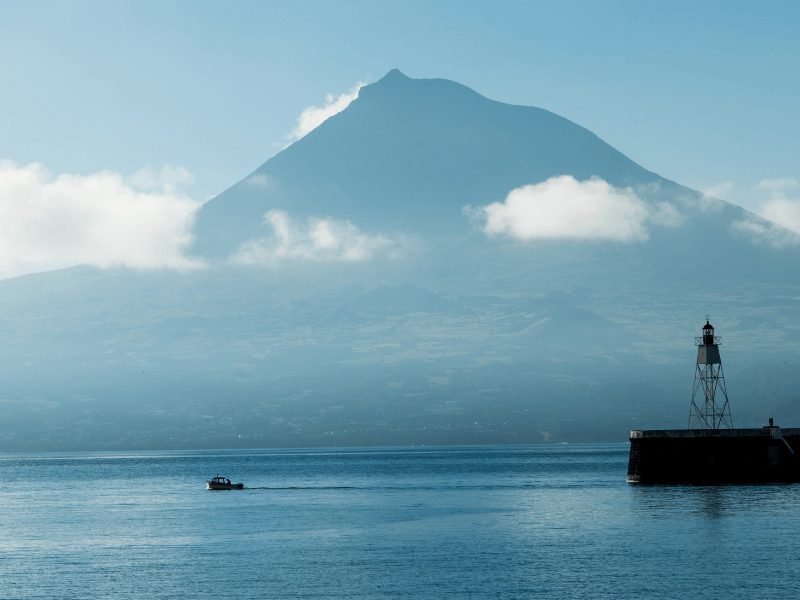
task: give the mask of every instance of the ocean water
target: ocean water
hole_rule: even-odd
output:
[[[797,598],[800,572],[800,485],[721,487],[642,487],[625,484],[627,444],[601,445],[238,451],[151,453],[0,455],[0,598],[309,598],[375,599],[392,598]],[[246,483],[244,491],[206,491],[203,480],[218,473]]]

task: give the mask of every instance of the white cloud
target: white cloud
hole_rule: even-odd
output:
[[[733,182],[728,181],[724,181],[708,187],[702,191],[704,197],[712,199],[719,199],[728,200],[734,188]]]
[[[310,218],[304,225],[295,223],[285,211],[271,210],[264,215],[264,223],[271,228],[271,235],[244,243],[230,259],[235,263],[275,266],[288,261],[339,262],[355,262],[368,260],[380,254],[386,254],[393,259],[402,251],[403,240],[395,236],[374,235],[363,233],[351,221],[326,218]]]
[[[329,94],[326,97],[325,103],[321,106],[309,106],[302,111],[297,120],[295,127],[288,137],[290,141],[294,141],[298,140],[320,125],[329,118],[342,111],[348,107],[350,103],[358,97],[359,90],[366,84],[363,82],[358,82],[350,91],[336,96]]]
[[[702,195],[698,207],[703,211],[720,211],[726,206],[726,202],[731,202],[735,200],[735,193],[736,187],[732,181],[724,181],[710,186],[702,190]]]
[[[779,226],[772,222],[754,218],[747,219],[736,221],[731,224],[731,230],[748,236],[755,245],[767,244],[777,248],[800,245],[800,236],[794,232],[783,227]]]
[[[763,179],[756,185],[756,191],[764,193],[768,196],[760,198],[755,202],[753,210],[769,222],[752,217],[732,223],[732,229],[750,236],[755,243],[766,243],[778,247],[793,245],[800,245],[800,192],[800,182],[792,178]]]
[[[559,176],[538,184],[525,186],[512,190],[503,202],[498,202],[466,212],[482,220],[485,233],[491,236],[506,236],[525,241],[541,239],[603,240],[625,242],[642,241],[648,238],[648,224],[675,226],[683,219],[675,207],[665,201],[650,208],[631,188],[617,189],[598,177],[581,182],[570,176]]]
[[[667,227],[672,228],[680,226],[684,221],[684,216],[671,202],[662,201],[654,203],[649,209],[649,222],[654,225],[662,227]]]
[[[198,263],[186,257],[184,252],[191,240],[191,227],[198,204],[174,189],[177,180],[187,181],[187,173],[178,168],[137,172],[129,179],[136,179],[137,187],[121,175],[107,171],[86,175],[63,174],[54,177],[40,164],[19,165],[10,161],[0,161],[0,278],[82,264],[102,267],[123,266],[142,269],[161,268],[183,269],[197,267]],[[161,187],[159,191],[143,191],[143,187]]]
[[[244,180],[245,184],[251,187],[258,188],[268,188],[271,182],[271,178],[265,174],[255,174],[250,176]]]
[[[763,217],[797,233],[800,234],[800,198],[796,199],[792,199],[784,197],[775,197],[765,202],[763,206],[759,212]]]
[[[793,178],[774,178],[770,179],[765,179],[760,181],[757,186],[760,189],[765,190],[774,195],[778,195],[782,196],[793,191],[798,189],[800,186],[800,182]]]
[[[194,177],[188,170],[182,167],[178,166],[165,165],[159,168],[148,165],[138,170],[126,178],[127,182],[133,187],[141,191],[161,191],[169,194],[174,193],[194,183]]]
[[[800,182],[792,178],[780,178],[776,179],[766,179],[759,182],[758,188],[765,191],[770,195],[762,201],[757,211],[761,216],[782,226],[800,235]]]

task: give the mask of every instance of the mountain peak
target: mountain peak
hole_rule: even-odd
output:
[[[380,82],[403,81],[411,79],[397,68],[393,68],[385,75],[378,81]]]
[[[414,94],[413,90],[418,86],[412,85],[426,80],[412,79],[395,67],[378,80],[365,86],[359,93],[359,99],[365,96],[370,97],[391,97],[399,95]]]
[[[360,96],[383,98],[397,96],[420,98],[427,102],[437,99],[446,103],[463,101],[468,98],[474,100],[487,100],[482,96],[468,87],[451,80],[438,78],[411,78],[395,67],[377,81],[362,88]]]

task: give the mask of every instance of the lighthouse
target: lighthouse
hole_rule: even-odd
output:
[[[713,327],[708,320],[702,328],[702,335],[696,339],[698,348],[694,383],[690,407],[688,429],[732,429],[733,425],[724,377],[719,347],[720,339],[715,335]]]
[[[627,480],[631,483],[656,484],[754,484],[786,482],[800,483],[800,428],[780,428],[771,417],[765,427],[733,429],[719,348],[720,339],[715,335],[714,328],[708,320],[702,328],[702,335],[696,338],[698,350],[688,429],[631,430]]]

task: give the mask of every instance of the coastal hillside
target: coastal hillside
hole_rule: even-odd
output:
[[[772,415],[782,424],[800,419],[800,248],[794,234],[731,204],[705,196],[643,168],[581,126],[543,109],[498,103],[452,81],[412,79],[396,70],[360,90],[357,100],[199,209],[192,252],[203,268],[185,271],[73,268],[0,281],[0,376],[6,382],[0,400],[0,450],[194,447],[198,448],[388,444],[521,443],[544,441],[622,441],[631,427],[682,426],[687,418],[695,354],[693,339],[709,314],[720,336],[735,424],[756,426]]]

